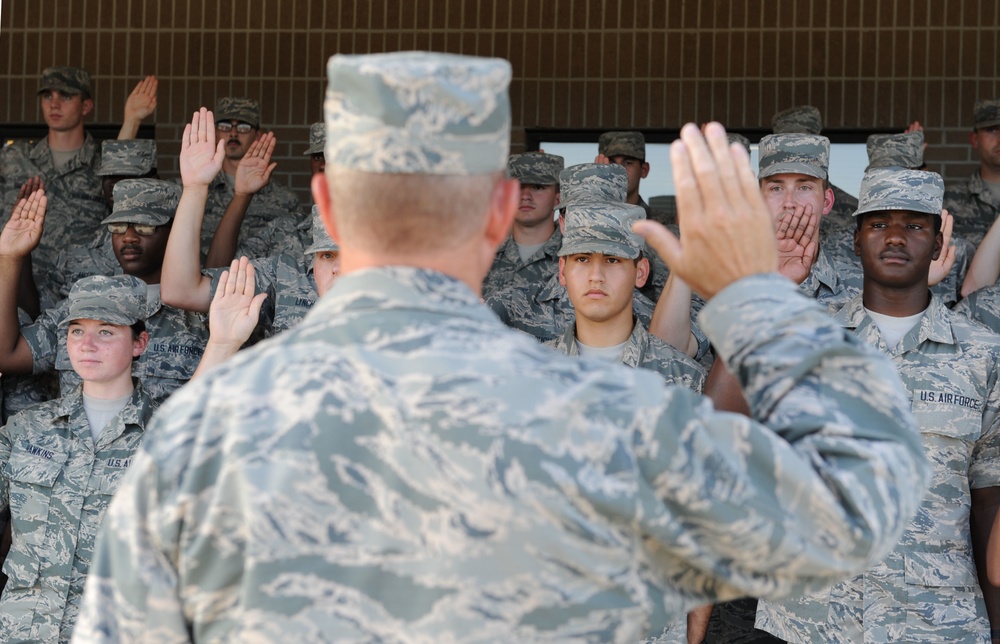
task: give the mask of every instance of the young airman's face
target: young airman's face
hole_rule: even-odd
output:
[[[313,273],[317,288],[317,293],[321,297],[332,287],[340,273],[340,258],[339,251],[328,251],[315,252],[313,267]]]
[[[546,185],[521,183],[520,198],[518,211],[515,217],[515,221],[522,226],[531,227],[542,224],[547,220],[554,221],[554,210],[559,200],[559,194],[557,185]]]
[[[81,126],[85,116],[93,110],[93,100],[83,98],[82,94],[65,94],[55,89],[43,91],[40,95],[40,104],[44,119],[50,130],[61,132],[71,131]]]
[[[775,223],[798,206],[812,206],[812,212],[822,215],[828,214],[833,207],[834,199],[832,189],[824,188],[824,181],[818,178],[803,174],[791,173],[783,173],[764,178],[760,182],[761,192]]]
[[[631,259],[596,253],[581,253],[559,257],[559,281],[565,287],[578,317],[582,317],[595,322],[604,322],[622,314],[626,310],[631,311],[635,288],[643,285],[648,274],[648,261],[644,258],[637,262]]]
[[[131,378],[132,361],[142,353],[146,345],[147,337],[144,331],[138,338],[133,338],[132,329],[128,326],[111,324],[93,319],[79,319],[71,322],[67,332],[67,351],[74,370],[84,381],[105,384],[126,378]]]
[[[864,213],[855,234],[855,252],[860,258],[866,282],[892,288],[901,288],[926,283],[930,264],[939,255],[942,244],[942,236],[935,228],[935,217],[928,214],[897,210]]]

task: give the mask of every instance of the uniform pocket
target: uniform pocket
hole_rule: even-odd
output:
[[[906,612],[907,637],[910,641],[933,642],[967,641],[971,634],[978,631],[985,632],[989,627],[971,553],[907,553],[905,560],[905,579],[908,597]]]
[[[42,558],[51,559],[52,553],[44,552],[46,533],[48,529],[51,501],[54,486],[68,459],[68,453],[56,450],[23,439],[14,443],[8,462],[4,465],[4,475],[8,480],[13,543],[2,570],[9,576],[8,584],[15,588],[32,587],[37,581]]]

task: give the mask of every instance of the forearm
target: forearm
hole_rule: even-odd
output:
[[[240,345],[236,345],[229,343],[221,343],[215,342],[210,338],[206,345],[200,362],[195,372],[192,376],[191,380],[195,380],[214,367],[223,363],[239,351]]]
[[[164,303],[180,308],[204,313],[208,311],[211,301],[211,280],[201,274],[200,253],[200,233],[207,196],[207,186],[185,187],[180,199],[164,255],[161,283],[161,296]]]
[[[993,224],[976,251],[971,262],[960,292],[963,297],[976,290],[996,283],[1000,272],[1000,220]]]
[[[233,259],[236,252],[240,230],[253,195],[236,193],[227,208],[212,239],[205,264],[206,268],[226,267]]]
[[[17,306],[22,309],[33,319],[37,318],[40,313],[40,303],[39,294],[32,271],[31,256],[26,257],[21,269],[18,289]]]
[[[131,140],[136,138],[141,124],[141,120],[131,119],[126,117],[120,129],[117,139],[120,140]]]
[[[21,273],[25,268],[24,257],[0,257],[0,372],[14,374],[26,374],[31,372],[32,366],[31,354],[21,335],[17,312],[18,288]]]
[[[990,581],[990,563],[996,564],[1000,562],[990,562],[991,555],[996,558],[989,548],[992,530],[1000,503],[1000,488],[972,489],[972,504],[970,514],[970,530],[975,561],[979,579],[992,629],[1000,629],[1000,589]]]
[[[698,349],[698,344],[691,331],[690,307],[691,299],[691,290],[678,278],[671,274],[668,278],[664,288],[655,306],[649,329],[650,333],[691,357],[695,357]]]

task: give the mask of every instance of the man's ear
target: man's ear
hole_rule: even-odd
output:
[[[645,178],[648,176],[650,169],[650,164],[647,162],[643,162],[641,165],[641,178]]]
[[[488,242],[495,249],[508,237],[520,202],[520,182],[516,179],[509,179],[505,178],[500,180],[495,184],[491,197],[489,214],[485,232]]]
[[[82,104],[82,112],[83,116],[87,116],[92,112],[94,107],[94,103],[92,99],[88,98],[87,99],[83,99]]]
[[[635,287],[640,288],[644,286],[649,276],[650,268],[650,264],[647,258],[643,257],[637,262],[636,267],[637,271],[636,272]]]
[[[133,344],[133,358],[139,358],[148,346],[148,333],[144,331],[140,333],[138,338],[134,339]]]
[[[333,210],[332,201],[329,194],[328,180],[324,171],[313,175],[311,182],[312,194],[321,218],[326,229],[332,240],[340,244],[341,242]]]

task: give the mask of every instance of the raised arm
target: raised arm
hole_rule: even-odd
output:
[[[17,314],[17,292],[26,258],[39,243],[42,233],[47,200],[43,189],[37,189],[28,196],[20,199],[15,205],[10,218],[0,234],[0,372],[15,374],[30,374],[33,366],[33,357],[29,347],[20,332]]]
[[[221,168],[224,155],[224,141],[216,143],[213,114],[204,107],[193,115],[192,121],[184,129],[180,158],[180,166],[183,189],[165,250],[161,280],[161,299],[165,303],[182,309],[206,313],[212,301],[211,279],[201,274],[200,249],[200,235],[208,194],[208,187]]]
[[[213,236],[205,263],[207,268],[212,268],[226,266],[233,260],[238,244],[239,232],[253,196],[267,185],[277,164],[270,161],[276,145],[274,133],[267,132],[254,141],[238,165],[234,181],[234,196],[227,208]]]
[[[158,80],[154,75],[149,75],[139,82],[128,97],[126,101],[122,126],[117,138],[121,140],[135,139],[142,121],[155,111],[157,104],[157,98]]]
[[[961,290],[963,298],[981,288],[995,284],[1000,276],[1000,219],[997,219],[992,225],[977,248],[969,268]]]
[[[699,342],[692,332],[691,317],[691,306],[692,290],[672,272],[668,277],[663,290],[656,303],[649,329],[650,333],[693,358],[698,354]]]
[[[238,351],[249,338],[256,327],[266,293],[255,294],[254,268],[247,258],[243,257],[232,262],[229,270],[222,273],[209,310],[210,335],[201,360],[196,371],[192,377],[192,381],[211,368],[224,362]]]
[[[710,299],[698,319],[729,371],[737,376],[751,413],[750,419],[692,404],[686,392],[671,391],[653,436],[637,467],[656,485],[657,497],[640,510],[651,538],[664,544],[663,571],[669,583],[689,589],[700,602],[748,596],[776,597],[807,592],[857,573],[889,552],[919,505],[929,475],[907,395],[890,361],[869,349],[800,293],[791,281],[777,276],[778,256],[768,213],[742,147],[727,148],[724,130],[713,124],[702,140],[693,126],[685,126],[681,143],[671,147],[682,239],[651,221],[635,225],[681,278]]]

